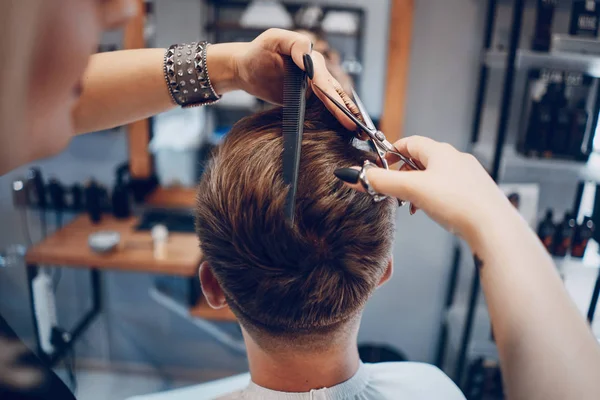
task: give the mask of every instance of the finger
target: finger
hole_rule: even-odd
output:
[[[257,38],[257,39],[261,41],[263,48],[274,52],[283,55],[291,56],[295,64],[303,70],[305,70],[303,59],[304,54],[311,54],[312,50],[312,43],[309,37],[300,33],[276,28],[271,28],[266,31]]]
[[[368,179],[375,192],[391,196],[413,203],[419,203],[423,196],[427,194],[426,180],[424,178],[424,172],[416,171],[396,171],[379,168],[371,168],[366,171],[367,180]],[[345,182],[345,184],[354,189],[361,192],[365,192],[365,190],[360,182],[354,184]],[[354,169],[360,170],[360,167],[351,167]]]
[[[409,165],[405,163],[403,163],[401,167],[397,170],[402,171],[407,171],[405,172],[413,171],[412,167]]]
[[[433,154],[441,148],[442,144],[426,137],[420,136],[412,136],[401,139],[394,143],[394,147],[402,154],[413,159],[415,161],[419,162],[422,166],[426,168]]]
[[[352,107],[353,103],[347,95],[343,98],[340,93],[344,93],[338,81],[332,76],[327,68],[323,55],[315,51],[310,55],[313,61],[314,71],[314,77],[310,84],[313,86],[313,91],[326,107],[346,129],[353,131],[357,129],[356,124],[337,107],[321,90],[327,93],[342,105],[346,104]]]
[[[390,166],[393,166],[401,162],[402,162],[401,167],[396,170],[403,171],[414,171],[413,167],[403,161],[397,154],[388,152],[385,156],[385,158]],[[425,166],[418,160],[411,158],[413,157],[408,157],[418,166],[420,170],[424,170]]]

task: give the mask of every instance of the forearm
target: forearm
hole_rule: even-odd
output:
[[[155,115],[175,107],[165,82],[163,67],[165,49],[140,49],[103,53],[92,56],[83,79],[83,94],[74,110],[74,118],[75,130],[78,134],[116,127]],[[235,44],[211,45],[208,52],[208,66],[212,83],[218,93],[222,94],[235,88],[231,58]]]
[[[482,221],[475,238],[470,241],[474,252],[482,262],[480,273],[482,285],[486,298],[499,351],[508,397],[512,399],[580,399],[597,398],[600,394],[600,349],[587,324],[569,297],[550,257],[535,235],[515,210],[500,211],[486,223]]]
[[[92,56],[83,79],[83,93],[74,111],[75,130],[77,134],[111,128],[122,125],[151,116],[175,107],[169,95],[163,72],[164,49],[142,49],[103,53]]]

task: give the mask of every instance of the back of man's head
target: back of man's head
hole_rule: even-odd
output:
[[[212,158],[200,182],[197,199],[197,230],[202,251],[226,297],[227,302],[244,327],[253,337],[265,334],[272,338],[301,340],[303,336],[331,333],[359,315],[365,303],[384,275],[389,263],[394,233],[394,215],[397,204],[391,198],[377,204],[366,194],[350,190],[333,176],[336,169],[362,164],[365,159],[374,160],[374,155],[355,148],[352,144],[353,134],[340,126],[319,102],[312,102],[307,106],[294,225],[286,223],[283,210],[287,189],[282,180],[282,134],[281,107],[246,118],[236,124]]]

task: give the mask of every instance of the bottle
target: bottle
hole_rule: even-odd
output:
[[[553,111],[554,119],[551,140],[551,150],[553,155],[564,155],[568,154],[569,133],[571,120],[571,112],[568,108],[568,101],[565,95],[565,86],[563,82],[558,88],[553,101],[554,113]]]
[[[131,213],[130,198],[130,194],[128,182],[126,181],[129,174],[129,164],[125,164],[116,169],[116,182],[113,188],[111,199],[112,211],[115,218],[120,219],[125,219],[130,217]]]
[[[581,159],[583,155],[582,147],[586,132],[589,115],[586,109],[585,100],[581,99],[578,103],[571,116],[568,151],[569,155],[577,159]]]
[[[547,90],[539,104],[538,111],[537,131],[536,135],[537,139],[537,143],[536,147],[543,157],[550,158],[552,155],[552,141],[555,107],[554,102],[559,90],[559,84],[555,83],[550,83]]]
[[[100,185],[96,181],[92,179],[87,184],[84,191],[84,199],[85,207],[91,222],[94,224],[98,224],[102,218],[102,193]]]
[[[542,220],[538,226],[538,235],[540,239],[550,254],[553,249],[553,244],[554,238],[556,231],[556,227],[553,221],[553,212],[550,208],[546,212],[545,218]]]
[[[583,223],[577,226],[575,230],[571,251],[572,257],[579,258],[583,258],[586,249],[590,239],[592,238],[595,230],[595,225],[590,217],[585,217]]]
[[[600,13],[600,5],[598,5],[596,1],[584,0],[577,0],[573,2],[569,32],[570,35],[593,38],[597,38],[598,33]]]
[[[167,227],[165,225],[157,224],[152,228],[151,232],[151,236],[153,240],[153,248],[154,258],[158,260],[163,260],[167,258],[168,250],[167,246],[169,234]]]
[[[565,257],[568,253],[571,246],[574,233],[576,225],[575,219],[569,211],[565,215],[564,219],[557,228],[555,235],[554,242],[554,246],[552,254],[557,257]]]
[[[34,314],[36,318],[40,347],[48,356],[54,352],[54,346],[51,341],[53,328],[58,327],[56,301],[53,289],[53,282],[52,278],[46,269],[40,269],[39,273],[35,276],[31,283],[32,289]]]
[[[539,151],[538,146],[539,139],[538,138],[538,128],[540,116],[539,107],[540,109],[540,100],[533,99],[526,133],[524,141],[522,143],[522,151],[527,157],[536,156],[538,151]]]
[[[542,51],[546,52],[550,49],[552,26],[557,0],[537,0],[537,14],[533,40],[532,41],[532,49],[535,51]]]

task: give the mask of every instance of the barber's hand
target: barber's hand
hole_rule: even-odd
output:
[[[283,100],[283,84],[285,69],[283,56],[291,56],[297,66],[305,70],[303,56],[308,54],[312,60],[314,74],[311,83],[320,87],[343,104],[345,103],[336,90],[342,87],[328,71],[324,57],[319,53],[312,50],[312,44],[309,38],[302,34],[285,30],[272,28],[266,31],[249,43],[236,43],[216,44],[209,47],[208,52],[208,70],[215,90],[220,94],[233,90],[241,89],[259,98],[272,103],[281,104]],[[344,126],[351,130],[355,129],[354,123],[349,119],[322,93],[318,90],[312,90]]]
[[[492,217],[497,218],[507,212],[515,212],[505,196],[481,165],[472,155],[460,152],[447,143],[440,143],[428,138],[417,136],[412,136],[398,141],[394,145],[400,153],[415,160],[424,167],[423,171],[402,170],[397,171],[372,168],[367,170],[366,175],[374,189],[378,192],[411,202],[415,206],[420,209],[445,228],[460,235],[468,241],[482,225]],[[357,190],[365,191],[359,183],[349,185]],[[399,161],[392,155],[388,156],[390,163]]]

